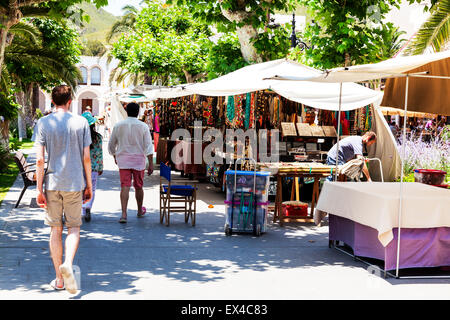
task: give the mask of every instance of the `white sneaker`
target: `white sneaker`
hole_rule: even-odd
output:
[[[63,264],[59,266],[60,273],[61,272],[64,279],[64,282],[65,288],[69,293],[73,294],[77,293],[78,288],[77,287],[77,283],[73,273],[72,267],[68,265]]]

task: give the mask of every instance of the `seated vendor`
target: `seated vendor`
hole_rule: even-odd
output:
[[[307,112],[306,110],[305,120],[304,118],[304,123],[308,123],[311,126],[316,126],[317,124],[315,123],[316,115],[315,111],[313,110],[308,110]]]
[[[315,111],[312,109],[308,109],[310,110],[307,110],[304,118],[304,122],[302,123],[306,123],[309,124],[310,127],[317,126],[316,122],[315,124],[316,115]],[[317,143],[319,139],[315,138],[300,138],[296,140],[300,142],[313,143]]]
[[[363,152],[366,151],[367,153],[367,147],[373,145],[376,141],[377,137],[375,133],[370,131],[361,136],[350,136],[343,139],[339,141],[339,147],[338,158],[336,153],[337,145],[336,143],[328,152],[326,161],[327,165],[336,165],[336,157],[338,160],[338,165],[342,165],[355,158],[363,158]],[[364,164],[362,171],[368,181],[372,181],[366,164]]]

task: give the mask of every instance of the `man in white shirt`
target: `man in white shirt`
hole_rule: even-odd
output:
[[[140,108],[138,104],[134,103],[129,103],[126,107],[128,118],[117,123],[114,127],[109,141],[108,148],[109,153],[114,156],[116,163],[119,168],[121,187],[121,194],[120,194],[122,210],[122,215],[119,221],[121,223],[127,223],[127,207],[132,179],[135,190],[135,194],[138,210],[137,217],[143,217],[145,213],[144,209],[142,205],[144,196],[143,183],[147,157],[149,163],[147,172],[150,176],[153,171],[153,157],[154,149],[150,133],[146,124],[137,119]]]

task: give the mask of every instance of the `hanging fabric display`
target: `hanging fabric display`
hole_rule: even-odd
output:
[[[364,129],[365,131],[369,131],[371,128],[370,110],[369,106],[367,106],[365,107],[366,113],[366,120]]]
[[[226,124],[229,126],[231,126],[233,121],[235,117],[235,111],[234,96],[228,96],[228,99],[226,113]]]
[[[280,114],[279,105],[277,99],[273,98],[272,100],[273,108],[273,112],[272,125],[276,127],[278,123],[280,118]]]
[[[235,111],[234,126],[235,128],[239,128],[243,127],[244,122],[243,115],[244,117],[243,106],[243,97],[242,95],[238,95],[236,96],[235,97]]]
[[[249,128],[250,124],[250,120],[251,104],[251,94],[247,92],[245,101],[246,103],[245,109],[244,126],[246,130]]]
[[[249,127],[252,128],[256,127],[255,126],[255,121],[256,103],[256,93],[251,93],[250,111]]]

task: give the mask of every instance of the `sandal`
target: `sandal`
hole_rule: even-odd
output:
[[[68,265],[63,264],[59,266],[59,269],[62,274],[64,281],[65,286],[67,291],[72,294],[73,294],[77,293],[78,287],[77,289],[77,284],[73,271],[72,266],[68,266]]]
[[[56,280],[58,279],[55,279],[50,282],[50,286],[55,290],[59,291],[61,290],[65,290],[65,287],[63,282],[63,287],[58,287],[56,284]]]
[[[142,208],[142,212],[140,215],[138,212],[137,216],[138,218],[143,217],[146,213],[146,207],[143,206]]]
[[[119,223],[127,223],[127,219],[122,217],[121,219],[120,217]]]

